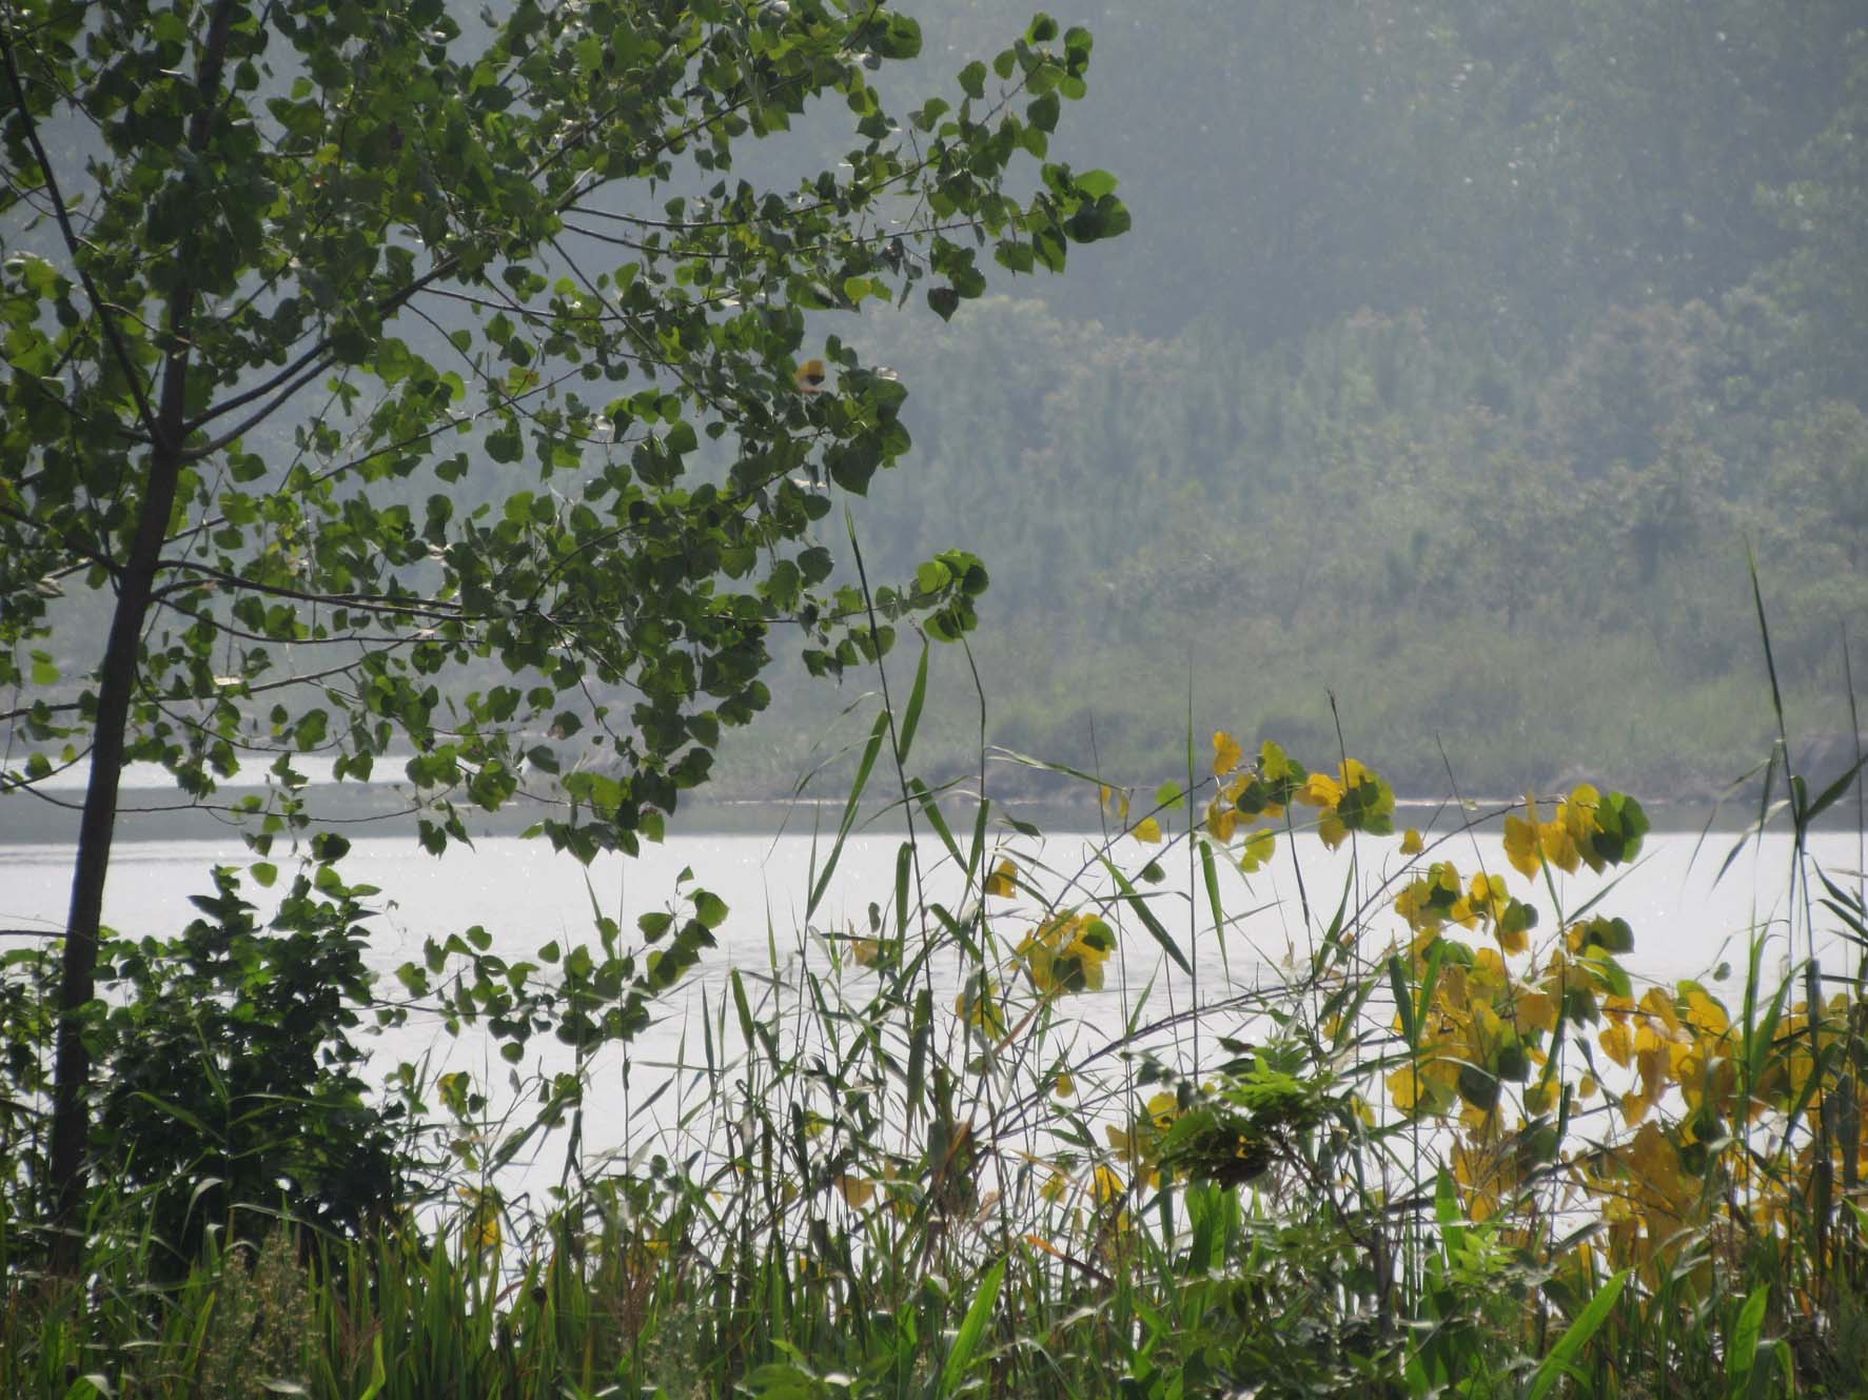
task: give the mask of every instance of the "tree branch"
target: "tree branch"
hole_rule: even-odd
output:
[[[434,618],[450,621],[478,620],[463,613],[458,606],[434,599],[412,598],[405,601],[374,594],[346,593],[323,593],[264,583],[191,560],[161,559],[155,564],[158,572],[179,570],[201,575],[236,589],[332,607],[352,608],[392,615]],[[161,601],[173,593],[183,591],[190,585],[178,582],[155,591],[151,601]],[[280,638],[281,644],[289,644],[293,639]]]
[[[183,454],[183,460],[190,463],[201,460],[225,448],[271,416],[303,387],[331,367],[332,361],[327,357],[320,357],[307,368],[304,373],[286,383],[262,405],[234,426],[207,442],[187,449]],[[204,415],[195,424],[204,423],[209,415]],[[213,412],[224,411],[224,407]],[[272,382],[279,382],[276,376]]]

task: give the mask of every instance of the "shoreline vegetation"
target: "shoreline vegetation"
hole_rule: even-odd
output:
[[[613,1114],[617,1086],[596,1070],[655,1014],[625,969],[645,955],[665,992],[698,963],[727,909],[699,884],[627,932],[598,916],[592,944],[548,949],[530,971],[452,938],[386,985],[349,981],[321,1043],[344,1053],[346,1016],[394,1021],[397,1006],[437,997],[469,1032],[522,1049],[533,1025],[578,1048],[575,1069],[536,1077],[518,1054],[510,1094],[454,1070],[429,1080],[405,1066],[383,1090],[243,1083],[242,1017],[287,970],[243,916],[236,870],[173,954],[114,946],[116,1019],[137,1025],[176,991],[208,1014],[167,1051],[126,1039],[119,1054],[164,1058],[159,1080],[110,1098],[102,1130],[137,1133],[143,1165],[109,1180],[92,1213],[84,1289],[39,1272],[31,1223],[0,1215],[0,1386],[21,1397],[230,1396],[275,1391],[339,1398],[612,1396],[1291,1395],[1363,1388],[1393,1396],[1849,1395],[1868,1360],[1868,1160],[1855,1079],[1868,1054],[1862,975],[1868,920],[1854,875],[1812,866],[1803,838],[1858,782],[1773,778],[1795,836],[1788,921],[1745,931],[1737,983],[1641,981],[1622,969],[1641,932],[1614,912],[1613,881],[1654,828],[1642,803],[1586,784],[1486,822],[1419,831],[1382,776],[1351,757],[1316,768],[1220,731],[1190,781],[1126,790],[1051,768],[1112,834],[1080,869],[1047,869],[1041,830],[995,800],[979,814],[921,784],[887,708],[822,854],[830,867],[879,791],[905,793],[916,825],[866,930],[776,935],[771,968],[734,966],[674,1064],[636,1075],[645,1104],[678,1095],[611,1155],[582,1150],[587,1115]],[[1277,984],[1201,991],[1195,965],[1255,927],[1220,901],[1214,865],[1279,862],[1299,832],[1411,856],[1375,887],[1311,888]],[[1177,973],[1194,977],[1184,1007],[1096,1026],[1073,1018],[1074,999]],[[317,1156],[332,1132],[362,1143],[387,1130],[403,1164],[388,1196],[344,1204],[345,1155]],[[368,906],[329,844],[309,854],[298,889],[333,901],[341,924]],[[505,1164],[541,1154],[564,1165],[544,1198],[511,1192]],[[937,867],[966,873],[961,902],[943,908],[919,892]],[[1193,905],[1152,892],[1171,862],[1195,874]],[[269,1201],[263,1182],[285,1172],[303,1201]]]
[[[340,828],[352,839],[377,836],[413,839],[423,816],[435,813],[408,783],[387,779],[371,783],[311,784],[299,792],[312,825]],[[702,791],[683,803],[670,835],[772,834],[780,830],[805,831],[843,811],[844,798],[801,795],[726,797]],[[237,840],[243,830],[256,830],[263,816],[257,812],[235,816],[208,805],[178,811],[171,803],[140,810],[132,796],[120,813],[122,840]],[[1756,821],[1761,784],[1755,782],[1714,798],[1643,799],[1654,831],[1734,834],[1751,829]],[[1046,794],[1040,783],[993,797],[991,807],[1056,833],[1095,831],[1104,825],[1094,796]],[[0,845],[60,845],[75,842],[79,814],[70,808],[20,802],[0,805]],[[496,811],[463,810],[462,819],[472,836],[521,836],[545,816],[566,817],[570,802],[551,788],[529,793],[522,787],[509,804]],[[1396,797],[1396,811],[1415,825],[1426,825],[1435,814],[1461,813],[1485,829],[1520,807],[1525,797],[1463,795],[1457,799]],[[857,821],[862,832],[890,834],[906,830],[899,806],[882,802],[869,804]],[[1855,811],[1832,807],[1817,818],[1813,830],[1857,829]],[[219,790],[216,801],[231,804],[266,793],[265,787],[230,784]],[[963,791],[948,793],[960,821],[969,825],[980,803]]]

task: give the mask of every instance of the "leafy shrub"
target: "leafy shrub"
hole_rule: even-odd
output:
[[[276,1208],[284,1200],[298,1219],[328,1231],[352,1232],[404,1201],[409,1166],[397,1150],[402,1108],[373,1101],[361,1073],[367,1052],[352,1037],[371,1005],[372,975],[364,963],[363,890],[345,887],[328,861],[293,881],[270,928],[261,928],[231,869],[214,870],[214,894],[193,898],[203,915],[172,940],[119,941],[109,945],[103,1011],[94,1036],[102,1076],[93,1148],[121,1189],[144,1192],[153,1228],[183,1262],[196,1257],[206,1227],[228,1220],[237,1207]],[[242,1237],[259,1235],[256,1217],[235,1217]],[[325,845],[320,853],[335,859],[339,846]]]

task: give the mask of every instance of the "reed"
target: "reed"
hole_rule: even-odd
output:
[[[1332,1394],[1519,1396],[1850,1395],[1868,1369],[1868,1235],[1859,1083],[1868,1059],[1861,975],[1868,934],[1859,876],[1818,867],[1807,833],[1861,783],[1862,762],[1821,782],[1791,770],[1788,725],[1760,776],[1754,833],[1786,823],[1793,839],[1788,921],[1747,929],[1743,982],[1729,1007],[1705,981],[1639,984],[1622,964],[1639,932],[1611,916],[1616,872],[1639,857],[1646,819],[1632,798],[1588,788],[1484,812],[1453,798],[1423,830],[1398,832],[1393,792],[1343,747],[1309,768],[1271,744],[1250,757],[1225,733],[1153,791],[987,747],[966,781],[936,783],[914,767],[930,681],[925,648],[903,693],[879,659],[879,693],[838,818],[813,846],[811,894],[798,928],[768,926],[767,961],[690,995],[691,1032],[613,1155],[584,1151],[588,1059],[531,1120],[498,1115],[456,1078],[422,1090],[446,1107],[428,1126],[481,1146],[426,1156],[421,1192],[353,1231],[322,1229],[274,1201],[227,1205],[178,1277],[135,1189],[99,1193],[82,1289],[39,1272],[44,1243],[0,1201],[0,1394],[23,1397],[287,1394],[384,1400],[472,1397]],[[902,830],[893,880],[854,927],[827,922],[829,885],[854,835],[880,820]],[[1052,840],[993,800],[994,779],[1010,770],[1094,792],[1100,832]],[[536,1205],[503,1198],[499,1165],[555,1126],[567,1152],[560,1190]],[[563,992],[568,1025],[600,1028],[630,992],[595,978]],[[1289,861],[1297,897],[1282,909],[1262,908],[1228,871]],[[1295,848],[1316,836],[1340,851],[1331,884],[1298,867]]]

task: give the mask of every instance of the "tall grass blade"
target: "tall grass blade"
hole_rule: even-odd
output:
[[[1573,1376],[1581,1384],[1587,1385],[1573,1370],[1576,1360],[1612,1311],[1624,1288],[1632,1270],[1624,1269],[1613,1276],[1595,1295],[1558,1341],[1534,1372],[1526,1400],[1542,1400],[1565,1375]]]
[[[915,678],[902,720],[897,751],[897,761],[906,765],[922,714],[927,690],[930,647],[924,640]]]
[[[1101,863],[1120,891],[1124,903],[1132,909],[1150,934],[1174,963],[1191,976],[1194,969],[1166,928],[1148,906],[1146,900],[1126,877],[1107,857],[1102,857]]]
[[[988,1271],[959,1328],[942,1370],[939,1393],[943,1396],[952,1395],[965,1375],[997,1300],[1007,1266],[1007,1258],[1001,1257]]]
[[[1729,1396],[1738,1397],[1746,1392],[1755,1361],[1770,1293],[1770,1285],[1766,1283],[1755,1288],[1744,1304],[1727,1346],[1726,1359],[1726,1372]]]
[[[807,922],[820,904],[837,867],[848,836],[854,825],[861,798],[874,767],[889,726],[889,713],[885,707],[878,715],[871,728],[840,822],[837,836],[821,870],[817,874],[804,915]]]
[[[1214,857],[1210,845],[1202,842],[1199,847],[1202,875],[1224,971],[1230,976],[1229,950],[1225,932],[1226,924]]]
[[[1845,794],[1868,763],[1868,756],[1864,756],[1853,764],[1804,809],[1804,821],[1813,821]]]

